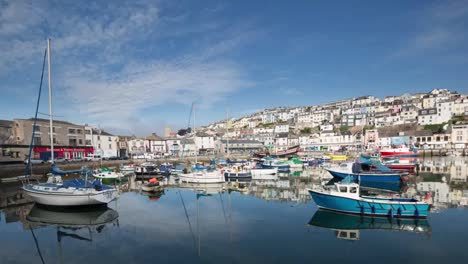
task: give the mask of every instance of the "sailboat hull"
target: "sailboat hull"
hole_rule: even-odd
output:
[[[180,181],[182,182],[191,183],[220,183],[225,182],[224,176],[220,173],[216,171],[212,172],[196,172],[185,174],[181,174],[178,176]]]
[[[78,190],[77,189],[71,190],[63,190],[63,192],[48,192],[36,190],[31,185],[27,185],[23,187],[23,191],[35,202],[39,204],[53,206],[80,206],[95,205],[106,204],[112,201],[117,198],[117,191],[114,189],[105,190],[101,191],[96,191],[90,188],[86,189]]]

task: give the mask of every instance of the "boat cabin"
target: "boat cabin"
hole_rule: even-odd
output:
[[[335,186],[331,190],[332,193],[339,196],[344,197],[356,198],[359,197],[360,193],[359,188],[360,188],[359,184],[353,183],[335,183]]]

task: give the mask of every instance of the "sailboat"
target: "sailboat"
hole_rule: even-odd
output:
[[[193,171],[188,173],[182,173],[178,176],[181,182],[192,183],[221,183],[225,181],[224,176],[219,170],[215,169],[207,169],[209,168],[198,169],[197,162],[198,150],[196,146],[195,153],[195,168],[192,168]],[[193,122],[193,132],[196,137],[195,126],[195,119],[194,104],[192,104]]]
[[[62,171],[57,168],[54,163],[53,121],[52,110],[51,76],[50,51],[50,39],[48,39],[46,54],[47,54],[48,70],[49,109],[50,127],[51,156],[52,166],[52,174],[57,175],[64,175],[68,173],[81,173],[85,175],[86,179],[74,179],[63,182],[60,176],[51,176],[46,183],[42,183],[32,184],[28,178],[22,188],[26,195],[30,197],[35,203],[52,206],[61,206],[65,207],[72,206],[81,206],[107,204],[117,198],[117,189],[103,184],[97,180],[93,182],[88,182],[88,176],[92,173],[86,169],[75,171]],[[40,98],[41,89],[40,87],[36,110],[35,120],[37,120],[37,115]],[[34,137],[32,137],[30,148],[30,153],[33,143]],[[45,59],[44,57],[43,72],[44,72]],[[32,134],[34,135],[35,123]],[[41,78],[41,88],[42,86],[42,76]],[[29,154],[29,159],[32,157]]]

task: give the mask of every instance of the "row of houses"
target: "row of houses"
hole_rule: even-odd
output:
[[[207,127],[211,129],[230,127],[234,129],[251,128],[256,128],[279,123],[287,123],[296,127],[317,127],[325,123],[332,124],[336,127],[347,126],[345,127],[362,126],[382,127],[405,124],[430,125],[445,123],[457,116],[468,116],[468,96],[444,89],[435,89],[428,93],[406,94],[398,96],[387,96],[382,100],[373,96],[364,96],[332,102],[327,104],[301,107],[282,107],[264,110],[245,117],[217,122]]]

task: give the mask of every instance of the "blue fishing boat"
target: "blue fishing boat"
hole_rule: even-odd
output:
[[[367,160],[359,162],[353,162],[343,163],[338,167],[327,168],[326,170],[334,177],[341,179],[343,179],[349,176],[353,177],[355,181],[382,182],[389,182],[398,183],[402,181],[402,176],[406,175],[406,174],[393,171],[381,164],[375,161]]]
[[[410,198],[394,198],[371,196],[360,196],[360,187],[358,184],[351,182],[351,178],[347,177],[343,182],[328,186],[322,190],[307,190],[319,208],[347,213],[364,215],[398,217],[409,217],[422,218],[427,217],[430,207],[429,203]]]

